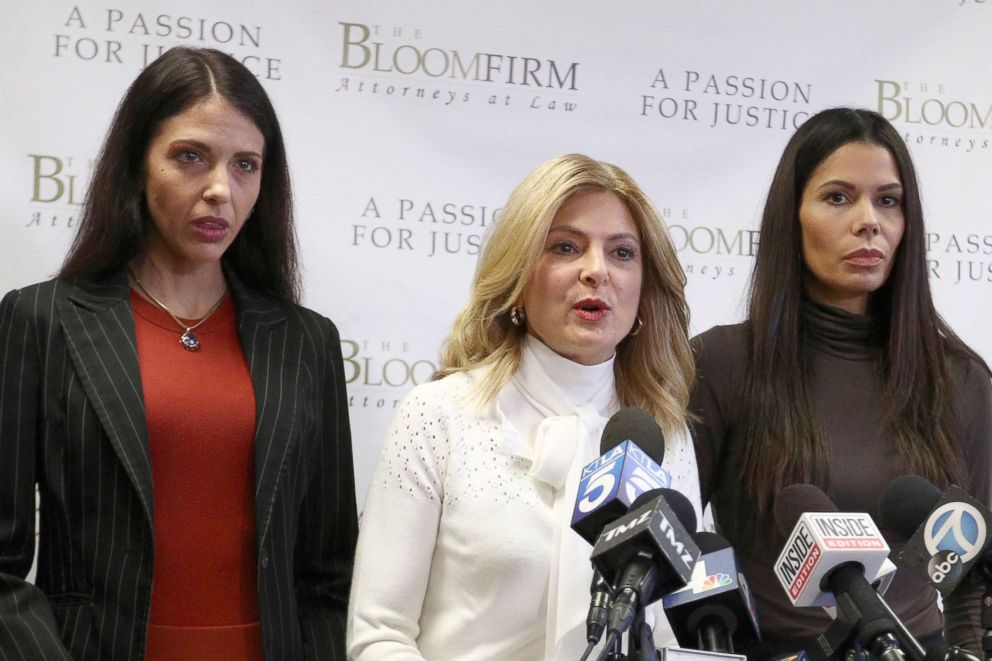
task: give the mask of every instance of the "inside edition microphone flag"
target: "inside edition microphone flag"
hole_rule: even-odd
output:
[[[881,573],[889,554],[889,547],[869,515],[864,513],[840,513],[819,489],[810,485],[793,485],[784,489],[776,499],[774,513],[776,521],[783,532],[789,531],[790,521],[795,523],[775,564],[774,572],[793,605],[800,607],[836,605],[834,595],[820,586],[829,572],[843,562],[858,562],[864,569],[864,576],[874,579]],[[815,511],[828,508],[821,501],[822,497],[835,511]],[[814,490],[818,498],[808,495]]]

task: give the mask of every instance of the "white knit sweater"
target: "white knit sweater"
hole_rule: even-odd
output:
[[[384,659],[479,660],[534,661],[544,657],[552,542],[555,522],[552,512],[555,490],[530,476],[528,462],[505,453],[504,440],[508,434],[527,434],[542,418],[508,383],[491,405],[481,407],[472,402],[473,386],[480,375],[477,369],[416,387],[400,405],[373,476],[361,525],[350,604],[348,657],[363,661]],[[587,368],[564,359],[541,345],[539,355],[543,368],[574,404],[586,396],[596,380],[612,377],[612,363]],[[665,469],[672,475],[672,486],[688,497],[702,518],[695,455],[688,435],[666,439]],[[659,645],[675,642],[663,616],[655,624],[655,638]],[[561,652],[561,659],[577,659],[583,648]],[[591,578],[591,570],[581,580],[586,591]]]

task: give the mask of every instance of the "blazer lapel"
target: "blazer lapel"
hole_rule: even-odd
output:
[[[150,526],[152,521],[153,503],[151,467],[148,449],[148,438],[133,318],[129,302],[129,291],[126,278],[120,275],[104,280],[81,280],[71,283],[67,298],[58,300],[61,323],[73,363],[101,423],[143,504]]]
[[[287,341],[286,313],[274,300],[257,294],[247,289],[232,270],[226,268],[225,273],[237,305],[238,333],[251,374],[256,402],[256,425],[254,453],[256,533],[258,540],[263,539],[269,527],[279,477],[284,471],[280,470],[292,442],[295,425],[299,370],[296,355],[286,355],[287,347],[299,343]]]

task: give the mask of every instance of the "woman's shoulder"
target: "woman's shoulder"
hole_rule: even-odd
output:
[[[33,317],[50,314],[56,299],[64,298],[77,287],[77,283],[54,278],[49,280],[35,283],[8,291],[3,297],[2,306],[4,310],[11,310],[16,313]]]
[[[324,314],[303,305],[289,301],[285,301],[254,293],[248,293],[236,288],[234,292],[238,308],[238,316],[243,320],[252,320],[264,325],[285,321],[292,332],[303,336],[304,344],[310,346],[316,352],[326,351],[329,347],[340,348],[341,338],[337,325]]]
[[[740,362],[746,360],[747,352],[749,323],[745,321],[737,324],[715,326],[693,338],[690,343],[698,366],[711,364],[718,366],[723,364]]]
[[[309,325],[313,325],[336,329],[336,326],[331,319],[322,313],[298,303],[287,301],[281,301],[263,296],[258,296],[255,300],[248,303],[254,303],[254,307],[261,307],[272,306],[279,309],[286,317],[295,322]]]
[[[428,381],[415,386],[406,396],[401,406],[408,408],[413,407],[428,408],[436,412],[462,412],[470,408],[478,377],[477,370],[456,372],[435,380]]]
[[[992,380],[987,363],[975,354],[960,353],[951,356],[949,363],[951,375],[958,392],[954,400],[960,404],[964,404],[963,409],[969,410],[977,406],[983,406],[988,407],[990,399],[992,399]]]
[[[273,296],[251,285],[242,278],[233,267],[225,266],[224,274],[232,294],[237,304],[239,317],[268,324],[285,319],[291,324],[303,327],[307,332],[327,336],[337,339],[339,335],[336,324],[322,313],[293,301]]]
[[[390,427],[387,445],[399,444],[409,450],[424,453],[421,459],[424,463],[436,464],[455,447],[464,443],[466,434],[475,438],[476,434],[468,432],[478,428],[480,424],[489,425],[490,419],[482,414],[486,407],[480,407],[473,398],[474,389],[472,375],[461,371],[438,379],[417,385],[407,393],[396,409]],[[408,447],[407,440],[412,437],[422,437],[425,442],[416,448]]]
[[[963,382],[982,382],[990,380],[990,373],[988,364],[976,354],[960,352],[950,355],[949,365],[953,375]],[[974,350],[969,347],[969,352]]]
[[[445,427],[462,429],[477,428],[491,430],[493,425],[500,426],[501,420],[495,400],[487,401],[483,399],[477,386],[486,368],[477,368],[456,372],[438,379],[419,384],[409,391],[398,406],[394,421],[405,419],[433,424],[440,423]]]

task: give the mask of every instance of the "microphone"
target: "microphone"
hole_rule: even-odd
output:
[[[635,500],[642,494],[653,489],[666,488],[671,485],[671,477],[660,466],[664,458],[665,443],[662,431],[656,422],[647,412],[635,407],[627,407],[615,413],[605,425],[600,445],[601,456],[583,468],[578,488],[570,527],[590,544],[594,544],[605,525],[623,516]]]
[[[685,528],[695,528],[695,515],[691,503],[679,492],[669,489],[660,489],[644,493],[634,502],[626,515],[605,527],[593,550],[591,558],[594,565],[616,589],[615,601],[610,613],[608,628],[610,635],[619,637],[631,624],[639,610],[675,589],[682,587],[691,579],[693,567],[701,552]]]
[[[909,568],[927,577],[930,584],[944,596],[950,594],[967,574],[978,565],[980,569],[987,570],[987,550],[992,533],[989,524],[992,519],[992,512],[962,489],[953,485],[943,493],[926,479],[916,475],[905,475],[895,479],[885,488],[879,501],[880,518],[884,525],[908,540],[898,557]]]
[[[641,408],[627,407],[616,412],[605,425],[600,444],[601,456],[584,468],[578,486],[571,527],[590,544],[594,544],[604,526],[625,514],[631,504],[643,493],[655,489],[670,486],[671,478],[661,467],[665,448],[663,433],[653,418]],[[613,602],[613,590],[611,584],[605,580],[599,570],[595,569],[590,588],[590,605],[586,620],[587,642],[598,642],[606,628],[609,611]],[[635,437],[642,445],[634,443]]]
[[[594,644],[598,642],[607,628],[609,613],[613,605],[613,599],[614,591],[612,585],[606,581],[599,569],[594,569],[593,576],[590,587],[590,604],[587,616],[586,624],[587,642]]]
[[[792,531],[774,566],[775,573],[794,606],[835,606],[834,591],[824,588],[826,578],[830,571],[845,562],[857,562],[863,569],[865,575],[875,577],[880,573],[888,557],[889,547],[869,516],[863,513],[839,513],[832,501],[815,486],[800,484],[787,487],[780,492],[775,501],[773,514],[780,532]]]
[[[901,661],[906,658],[896,637],[904,631],[864,576],[877,576],[887,558],[889,547],[868,514],[860,513],[839,513],[832,501],[816,486],[801,484],[787,487],[779,493],[774,506],[774,516],[780,531],[793,529],[773,569],[794,606],[838,606],[838,618],[820,641],[822,646],[829,641],[830,653],[855,638],[882,661]]]
[[[959,647],[937,646],[926,651],[925,661],[981,661],[980,657],[965,650]]]
[[[666,614],[681,647],[714,652],[734,653],[735,649],[747,649],[761,640],[754,601],[733,549],[728,541],[716,533],[700,532],[692,535],[702,553],[695,564],[690,583],[685,587],[664,596],[663,601]]]

